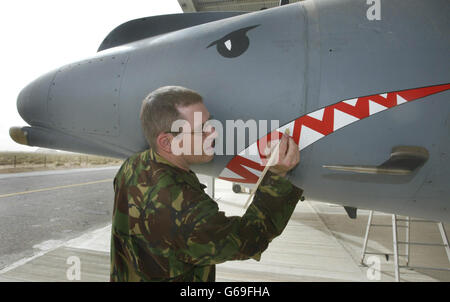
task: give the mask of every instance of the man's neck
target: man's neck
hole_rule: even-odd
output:
[[[188,163],[180,156],[176,156],[172,154],[162,151],[157,151],[155,150],[159,155],[169,162],[177,167],[186,171],[190,171],[190,169]]]

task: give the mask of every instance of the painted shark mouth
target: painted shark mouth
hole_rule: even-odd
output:
[[[291,136],[298,145],[300,150],[304,149],[322,138],[335,132],[346,126],[388,109],[432,95],[450,89],[450,84],[438,85],[399,91],[384,93],[344,100],[326,107],[304,115],[286,124],[270,133],[248,147],[239,154],[233,157],[218,177],[221,179],[239,183],[245,183],[252,184],[256,183],[264,168],[262,160],[265,156],[259,152],[261,143],[270,141],[271,138],[276,139],[280,138],[287,128]]]

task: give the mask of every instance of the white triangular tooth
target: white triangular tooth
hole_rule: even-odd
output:
[[[397,95],[397,105],[404,104],[402,103],[407,103],[407,101],[402,97],[398,94]]]
[[[386,93],[381,94],[379,95],[386,99],[388,94]]]
[[[277,129],[277,131],[281,133],[285,133],[285,130],[288,129],[289,129],[289,135],[291,136],[293,135],[294,125],[294,121],[291,122]]]
[[[369,115],[371,115],[387,109],[388,108],[372,101],[369,101]]]
[[[220,173],[219,177],[230,178],[234,178],[242,180],[246,179],[235,173],[234,172],[227,168],[226,168]]]
[[[253,144],[246,148],[246,149],[239,153],[239,157],[240,156],[258,163],[258,164],[262,164],[262,161],[260,157],[257,145],[257,143],[253,143]]]
[[[354,99],[344,100],[343,102],[352,106],[356,106],[356,104],[358,100],[358,98],[352,98]]]
[[[259,152],[257,143],[253,143],[248,149],[248,155],[252,157],[252,158],[256,156],[260,161],[259,156]]]
[[[301,150],[305,148],[311,144],[324,137],[324,135],[310,128],[303,125],[302,124],[301,134],[299,144],[299,149]]]
[[[307,114],[309,116],[316,119],[321,121],[323,120],[324,112],[325,108],[321,108],[323,109],[320,109],[314,112]]]
[[[255,175],[259,178],[259,177],[262,173],[263,172],[249,167],[245,167],[245,168]]]
[[[359,119],[346,113],[336,109],[334,111],[334,126],[333,131],[334,131],[354,122],[358,121]]]
[[[247,158],[247,157],[255,154],[255,150],[257,150],[256,145],[256,143],[255,143],[251,145],[250,146],[243,150],[239,153],[238,154],[239,156]]]

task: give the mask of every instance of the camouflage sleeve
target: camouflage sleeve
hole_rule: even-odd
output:
[[[242,217],[226,217],[224,213],[219,211],[217,203],[207,196],[193,194],[188,191],[182,191],[187,194],[183,198],[195,200],[184,212],[182,216],[181,232],[182,244],[178,246],[176,254],[177,258],[186,263],[197,265],[209,265],[221,263],[230,260],[243,260],[251,258],[260,260],[261,253],[265,250],[272,239],[281,234],[288,222],[303,191],[290,183],[287,179],[268,172],[257,191],[252,203]]]

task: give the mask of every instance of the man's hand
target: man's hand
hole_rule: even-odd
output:
[[[295,167],[299,163],[300,159],[300,153],[299,148],[292,138],[284,134],[279,142],[278,155],[274,154],[275,157],[271,167],[269,169],[271,172],[284,177],[286,173]]]

